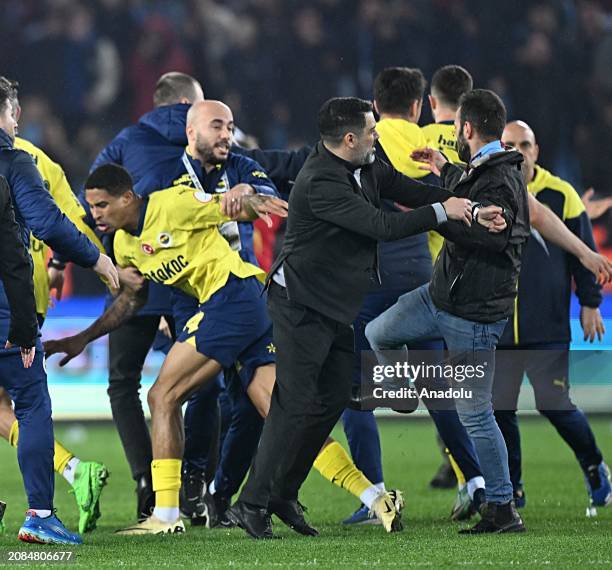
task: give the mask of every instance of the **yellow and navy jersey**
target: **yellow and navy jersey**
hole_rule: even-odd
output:
[[[440,121],[442,122],[429,124],[422,127],[423,134],[427,142],[427,146],[441,152],[454,164],[462,164],[457,151],[456,133],[454,123],[454,121]]]
[[[379,136],[379,142],[389,162],[393,165],[395,169],[409,177],[416,179],[424,178],[429,172],[419,168],[420,164],[414,161],[410,156],[412,151],[427,146],[427,142],[421,127],[404,119],[394,118],[383,118],[377,124],[376,129]]]
[[[44,184],[59,208],[75,225],[85,235],[104,253],[104,247],[93,231],[84,221],[86,214],[84,209],[76,196],[72,191],[61,166],[49,158],[41,149],[24,139],[16,137],[14,147],[24,151],[31,155],[43,180]],[[46,264],[49,247],[31,234],[29,250],[33,261],[34,270],[33,274],[37,313],[46,316],[49,300],[49,283]]]
[[[463,164],[459,158],[457,151],[456,138],[456,133],[454,125],[454,121],[441,121],[443,122],[429,124],[422,127],[422,131],[426,141],[426,146],[437,150],[441,152],[454,164]],[[435,262],[443,246],[444,238],[437,232],[431,230],[428,234],[429,247],[433,262]]]
[[[431,277],[432,265],[425,234],[419,234],[395,241],[381,243],[379,247],[379,268],[381,279],[382,289],[404,292],[411,290],[429,281]],[[412,178],[425,178],[429,172],[419,169],[419,164],[409,158],[412,151],[425,146],[425,140],[418,125],[402,119],[384,118],[377,123],[377,131],[379,136],[377,154],[401,173]],[[382,200],[381,209],[388,211],[399,211],[399,207],[390,200]]]
[[[241,279],[253,276],[264,282],[265,272],[251,263],[245,262],[223,237],[217,226],[230,220],[221,213],[221,195],[206,193],[187,186],[177,186],[150,194],[144,201],[137,231],[133,233],[122,230],[116,231],[114,239],[114,255],[119,266],[134,266],[148,279],[154,282],[175,287],[203,303],[226,284],[231,273]]]
[[[601,287],[595,282],[595,277],[572,256],[543,238],[539,233],[532,231],[532,235],[528,241],[523,253],[514,314],[503,334],[500,345],[526,346],[544,343],[567,343],[571,340],[569,314],[573,279],[576,285],[576,293],[582,306],[597,307],[602,302]],[[595,249],[591,225],[580,197],[576,190],[568,183],[536,164],[534,178],[527,186],[528,191],[566,223],[568,228],[591,248]]]

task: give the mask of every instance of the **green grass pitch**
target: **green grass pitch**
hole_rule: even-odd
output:
[[[239,530],[210,530],[188,527],[186,535],[170,537],[116,537],[112,531],[133,521],[135,506],[134,485],[130,478],[117,435],[111,425],[57,425],[57,437],[84,459],[98,459],[106,462],[111,471],[111,477],[102,497],[102,516],[97,530],[85,536],[85,544],[76,550],[76,566],[149,568],[153,567],[246,568],[260,567],[317,568],[431,568],[588,567],[612,567],[612,507],[600,509],[598,518],[585,518],[587,500],[582,475],[572,454],[547,421],[529,418],[523,420],[524,473],[528,504],[522,512],[529,532],[519,535],[495,536],[458,536],[460,525],[447,520],[455,492],[431,490],[427,483],[440,462],[431,421],[427,419],[403,417],[395,420],[380,422],[387,485],[401,488],[406,494],[405,531],[388,535],[379,527],[344,527],[338,523],[357,506],[357,501],[342,490],[331,485],[313,471],[304,486],[301,499],[309,508],[309,517],[322,533],[318,538],[299,537],[276,520],[274,530],[282,540],[255,543]],[[43,547],[18,543],[16,534],[26,506],[14,450],[2,442],[0,446],[0,498],[9,503],[6,516],[7,532],[0,539],[0,566],[7,561],[7,550],[29,550]],[[76,529],[77,517],[73,499],[64,480],[56,477],[56,503],[61,519],[72,529]],[[599,417],[591,421],[604,456],[612,459],[612,417]],[[336,435],[345,443],[343,434],[337,428]]]

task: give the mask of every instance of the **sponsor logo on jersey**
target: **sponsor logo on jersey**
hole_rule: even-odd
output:
[[[143,252],[148,255],[152,255],[155,253],[155,249],[150,245],[146,243],[143,243],[141,247]]]
[[[149,279],[158,283],[163,283],[175,277],[179,274],[187,267],[189,263],[182,254],[168,261],[161,262],[161,266],[151,271],[144,273],[144,277]]]
[[[268,178],[268,177],[265,172],[258,170],[256,170],[252,172],[251,175],[258,178]]]

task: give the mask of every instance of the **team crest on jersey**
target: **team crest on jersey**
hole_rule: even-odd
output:
[[[150,255],[154,254],[155,253],[155,249],[150,245],[146,243],[143,243],[142,245],[142,249],[145,254]]]
[[[171,246],[172,244],[172,237],[169,233],[165,232],[161,232],[163,233],[160,233],[157,239],[158,244],[162,247],[166,248]]]
[[[203,191],[198,191],[194,193],[194,197],[200,202],[205,203],[210,202],[212,199],[212,194],[209,194]]]

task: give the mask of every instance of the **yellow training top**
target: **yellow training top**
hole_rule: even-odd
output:
[[[104,247],[93,231],[84,221],[86,213],[78,199],[72,191],[61,166],[52,160],[41,149],[24,139],[16,137],[14,143],[14,147],[24,151],[31,155],[36,165],[46,187],[59,208],[75,225],[85,235],[98,247],[100,251],[104,253]],[[30,252],[33,262],[33,279],[37,313],[46,316],[49,300],[49,282],[46,264],[49,247],[37,239],[31,233],[30,238]]]
[[[454,122],[448,121],[429,124],[422,127],[422,131],[427,141],[427,146],[440,151],[454,164],[462,164],[457,152],[456,134]]]
[[[221,194],[210,194],[182,185],[152,193],[144,202],[137,232],[133,234],[123,230],[116,231],[114,239],[114,254],[119,266],[134,266],[148,279],[162,284],[176,287],[203,303],[226,284],[230,274],[243,278],[254,276],[263,282],[265,278],[265,272],[256,266],[242,260],[220,233],[217,226],[230,220],[221,213]]]
[[[563,210],[562,219],[565,221],[580,216],[581,213],[585,211],[585,207],[578,193],[571,184],[552,174],[552,173],[538,165],[535,165],[535,177],[527,186],[528,191],[536,196],[540,191],[545,190],[555,191],[562,195]]]

